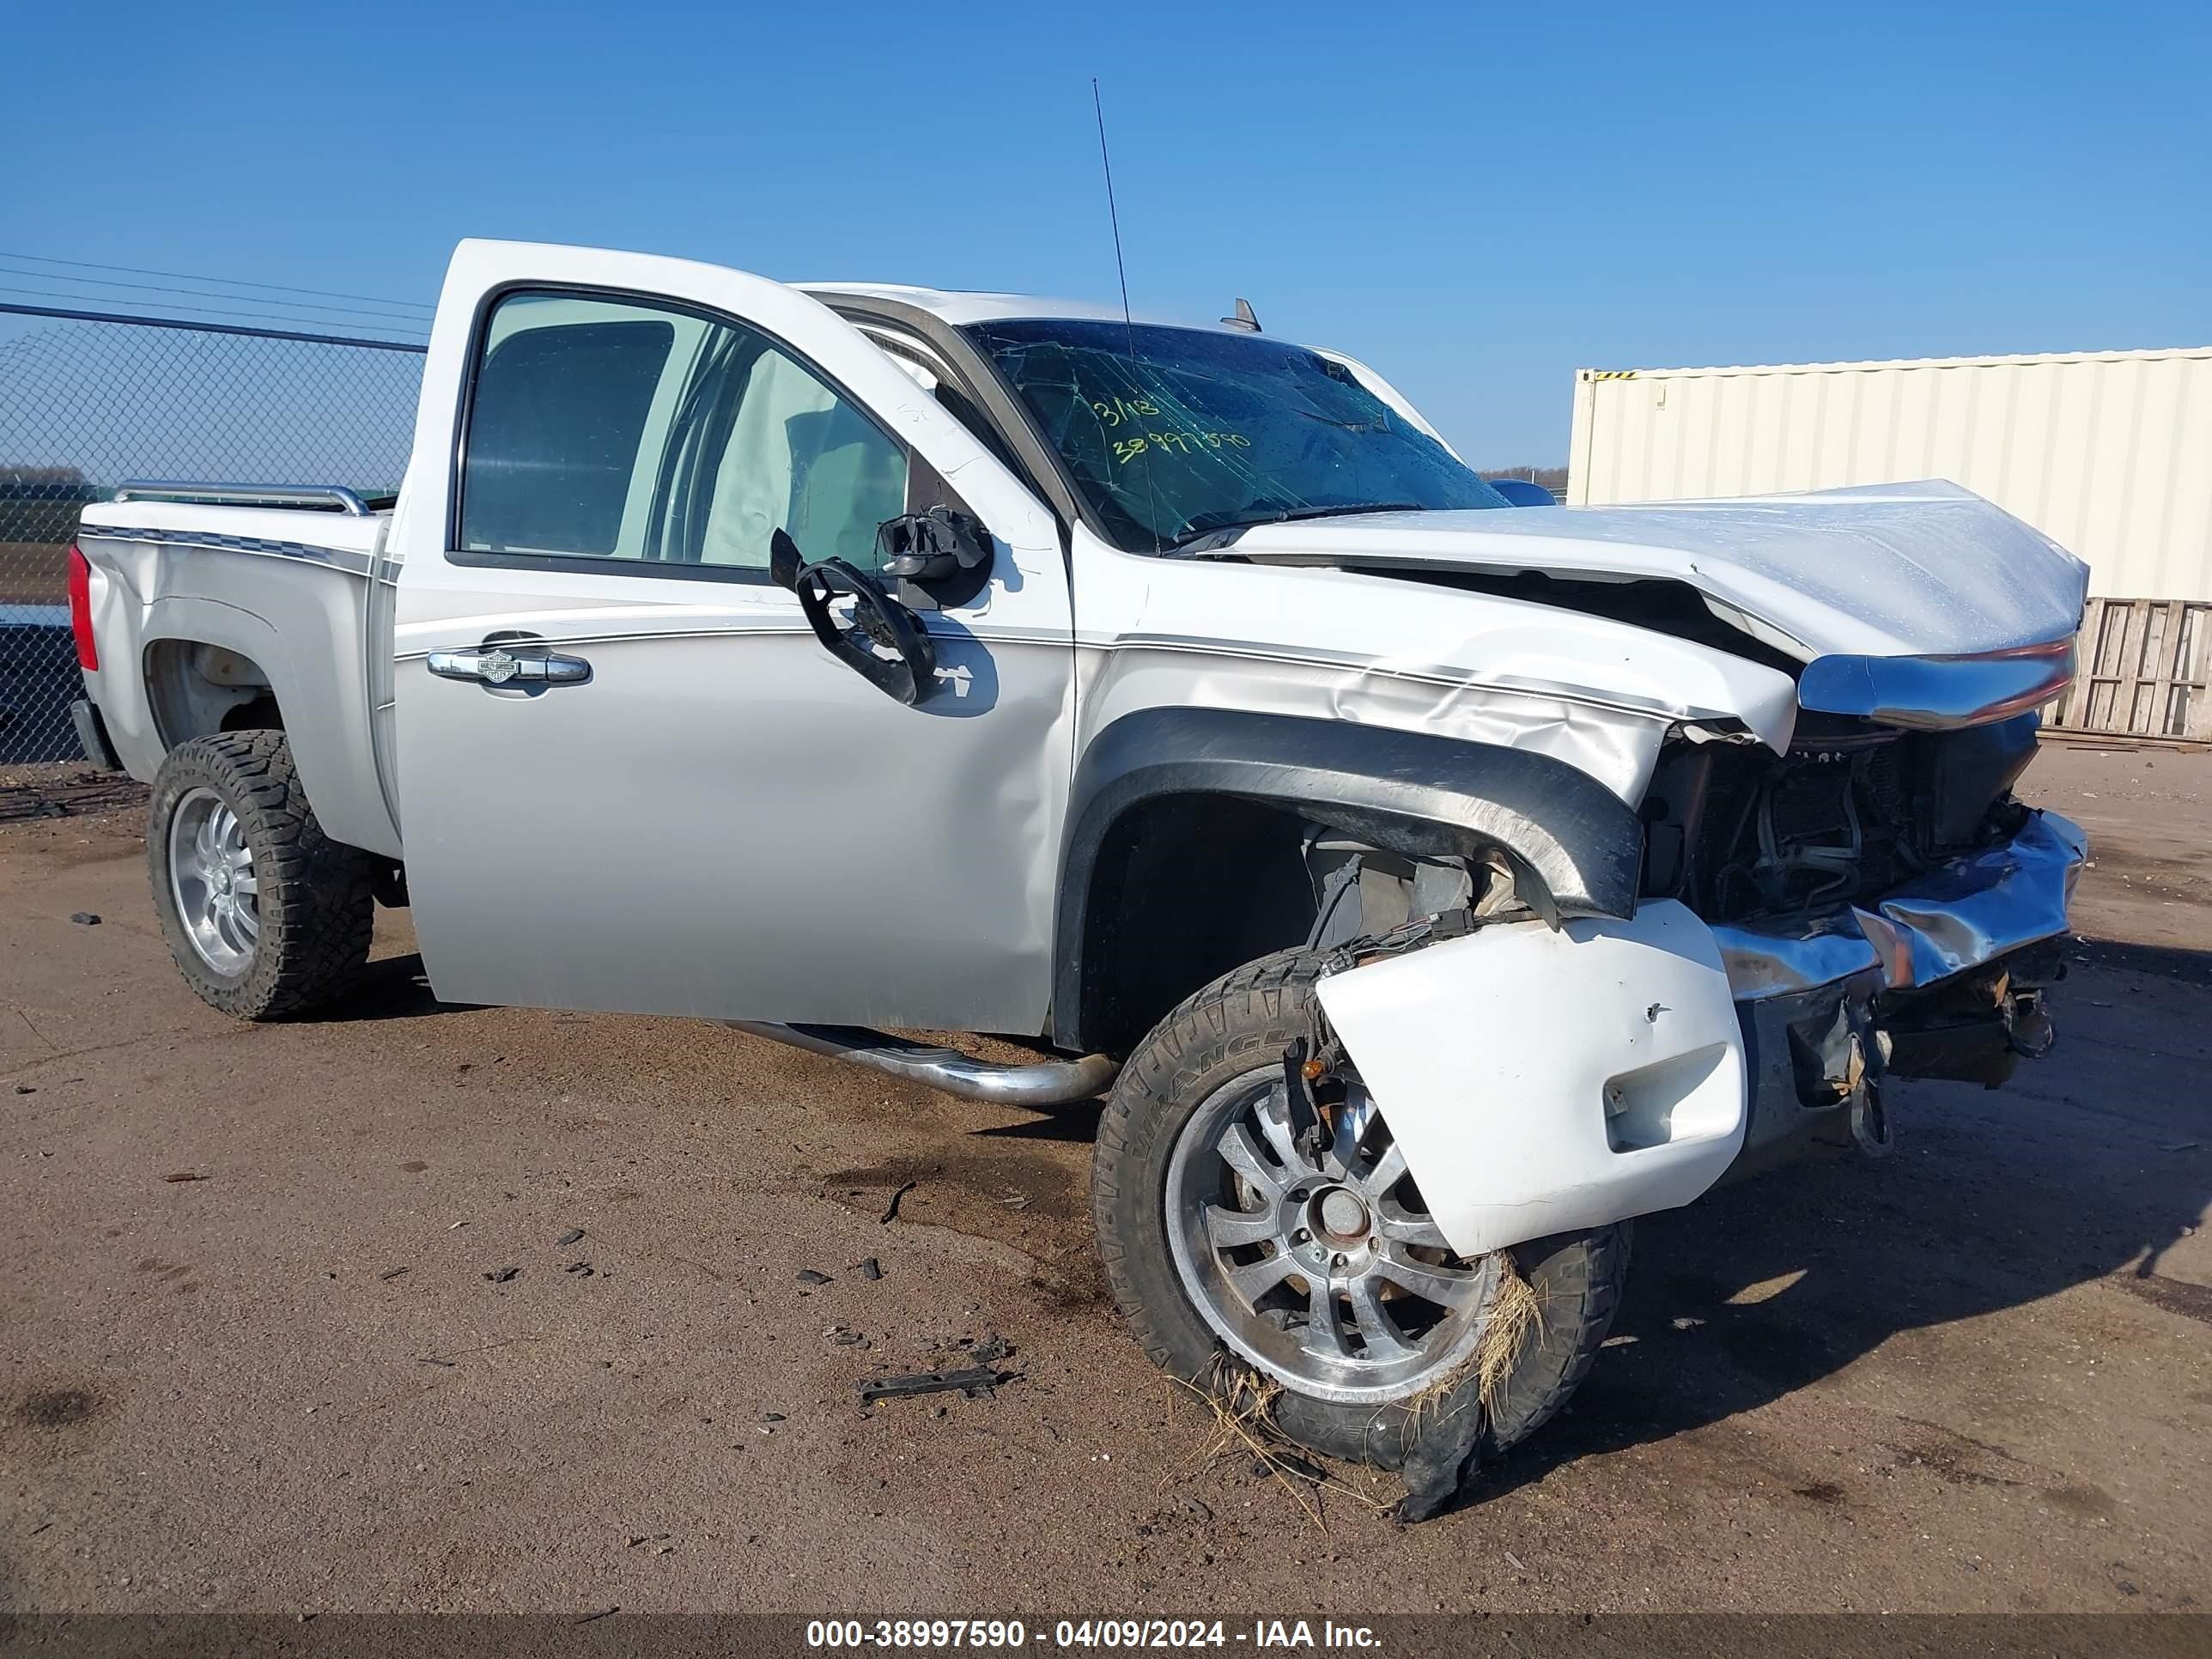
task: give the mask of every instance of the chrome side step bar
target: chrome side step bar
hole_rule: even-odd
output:
[[[1114,1080],[1121,1063],[1102,1054],[1014,1066],[978,1060],[943,1047],[913,1042],[866,1028],[744,1021],[723,1021],[731,1029],[808,1051],[840,1059],[964,1098],[1016,1106],[1044,1107],[1086,1099],[1103,1093]]]

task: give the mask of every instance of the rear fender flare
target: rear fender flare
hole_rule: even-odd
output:
[[[196,733],[163,730],[162,712],[155,704],[156,691],[145,668],[156,646],[167,644],[206,645],[248,659],[268,678],[272,695],[281,705],[297,685],[289,649],[276,628],[261,616],[219,600],[173,595],[157,600],[149,607],[140,639],[140,672],[154,724],[165,750]]]

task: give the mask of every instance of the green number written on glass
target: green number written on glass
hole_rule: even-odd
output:
[[[1110,402],[1094,402],[1091,407],[1103,422],[1110,428],[1118,427],[1126,419],[1133,419],[1138,416],[1156,417],[1160,412],[1157,405],[1148,399],[1127,399],[1117,397]]]
[[[1125,465],[1136,455],[1152,448],[1170,453],[1190,453],[1203,450],[1218,450],[1227,447],[1246,450],[1252,447],[1249,438],[1241,434],[1231,432],[1171,431],[1150,433],[1127,440],[1113,441],[1114,458],[1116,463]]]

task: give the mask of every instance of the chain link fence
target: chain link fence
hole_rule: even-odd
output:
[[[78,759],[79,750],[67,710],[81,684],[67,613],[66,557],[83,507],[108,498],[118,483],[132,477],[346,484],[367,496],[396,490],[408,456],[421,374],[422,347],[391,342],[0,304],[0,764]]]

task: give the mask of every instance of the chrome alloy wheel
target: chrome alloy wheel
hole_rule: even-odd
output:
[[[1208,1325],[1236,1354],[1296,1392],[1335,1402],[1384,1402],[1413,1395],[1454,1371],[1474,1352],[1498,1285],[1494,1257],[1471,1261],[1455,1254],[1419,1201],[1402,1152],[1362,1086],[1351,1083],[1342,1103],[1325,1108],[1319,1134],[1294,1135],[1280,1066],[1249,1072],[1210,1094],[1183,1126],[1170,1158],[1166,1194],[1169,1242],[1184,1287]]]
[[[172,817],[167,846],[172,893],[179,920],[196,954],[216,973],[233,979],[246,973],[261,932],[253,858],[241,823],[228,805],[214,790],[198,787],[181,797]]]

